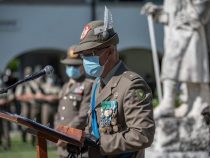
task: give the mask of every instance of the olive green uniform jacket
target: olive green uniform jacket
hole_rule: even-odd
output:
[[[83,77],[78,80],[71,80],[67,83],[65,84],[64,85],[59,95],[58,113],[56,117],[55,128],[56,126],[57,125],[66,125],[70,127],[84,130],[86,125],[87,125],[87,113],[89,109],[90,97],[93,80],[89,79]],[[64,157],[68,156],[68,152],[60,147],[58,149],[58,154],[64,156]]]
[[[155,131],[155,123],[153,119],[152,96],[150,89],[142,77],[135,73],[128,70],[122,62],[118,62],[118,67],[114,73],[113,73],[105,87],[97,94],[95,110],[97,114],[97,121],[99,126],[100,132],[100,150],[89,147],[89,158],[100,158],[104,155],[106,155],[106,158],[119,158],[119,154],[125,153],[134,152],[133,158],[144,158],[144,149],[148,147],[152,144]],[[117,101],[117,110],[110,109],[106,109],[105,112],[101,104],[105,101]],[[89,110],[89,120],[86,132],[91,133],[91,110]],[[111,119],[111,125],[104,127],[104,116]],[[111,110],[111,113],[107,112],[107,110]]]
[[[51,128],[54,128],[54,117],[57,111],[58,106],[58,102],[59,101],[55,100],[50,102],[46,101],[41,101],[41,110],[42,108],[41,113],[41,123],[45,125],[49,124]],[[60,87],[56,85],[52,85],[48,83],[42,83],[40,86],[45,96],[48,96],[53,95],[58,96],[59,93],[61,89]]]

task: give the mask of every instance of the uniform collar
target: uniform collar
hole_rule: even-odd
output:
[[[120,60],[112,69],[106,76],[106,77],[101,79],[104,84],[107,85],[107,84],[111,79],[114,75],[114,73],[115,75],[122,62]]]
[[[77,82],[83,82],[85,78],[85,76],[83,75],[81,76],[77,79],[70,78],[68,83],[69,85],[74,84]]]
[[[120,61],[114,68],[116,69],[111,73],[112,75],[110,78],[110,79],[106,85],[101,91],[102,92],[98,93],[96,105],[97,108],[99,106],[102,101],[106,100],[110,95],[114,93],[114,88],[117,87],[118,84],[121,78],[124,71],[127,71],[127,69],[125,65]]]

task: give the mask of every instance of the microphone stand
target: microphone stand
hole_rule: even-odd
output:
[[[2,88],[0,91],[0,94],[7,93],[8,90],[14,88],[18,85],[26,81],[22,80],[19,80],[21,81],[18,81],[15,83],[6,88]]]
[[[8,90],[14,88],[18,85],[23,83],[37,78],[43,75],[41,74],[33,74],[28,76],[22,80],[18,81],[17,82],[13,84],[8,87],[0,89],[0,94],[7,93]]]
[[[25,78],[19,81],[18,81],[12,85],[6,88],[4,88],[0,89],[0,94],[7,93],[8,90],[15,87],[20,84],[28,81],[33,80],[42,76],[43,75],[51,75],[53,72],[54,71],[52,66],[49,65],[47,66],[39,72],[37,73],[35,73],[25,77]]]

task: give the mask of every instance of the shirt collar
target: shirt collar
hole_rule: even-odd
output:
[[[121,61],[119,61],[112,69],[106,76],[106,77],[101,79],[102,81],[105,85],[109,82],[116,72],[121,64]]]

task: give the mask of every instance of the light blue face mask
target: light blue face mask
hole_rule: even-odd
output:
[[[100,77],[102,74],[104,69],[104,65],[102,66],[100,65],[99,60],[99,56],[83,56],[83,65],[85,70],[87,74],[93,77]]]
[[[80,69],[79,67],[71,66],[66,66],[66,73],[70,79],[71,78],[76,79],[80,77],[81,76]]]

